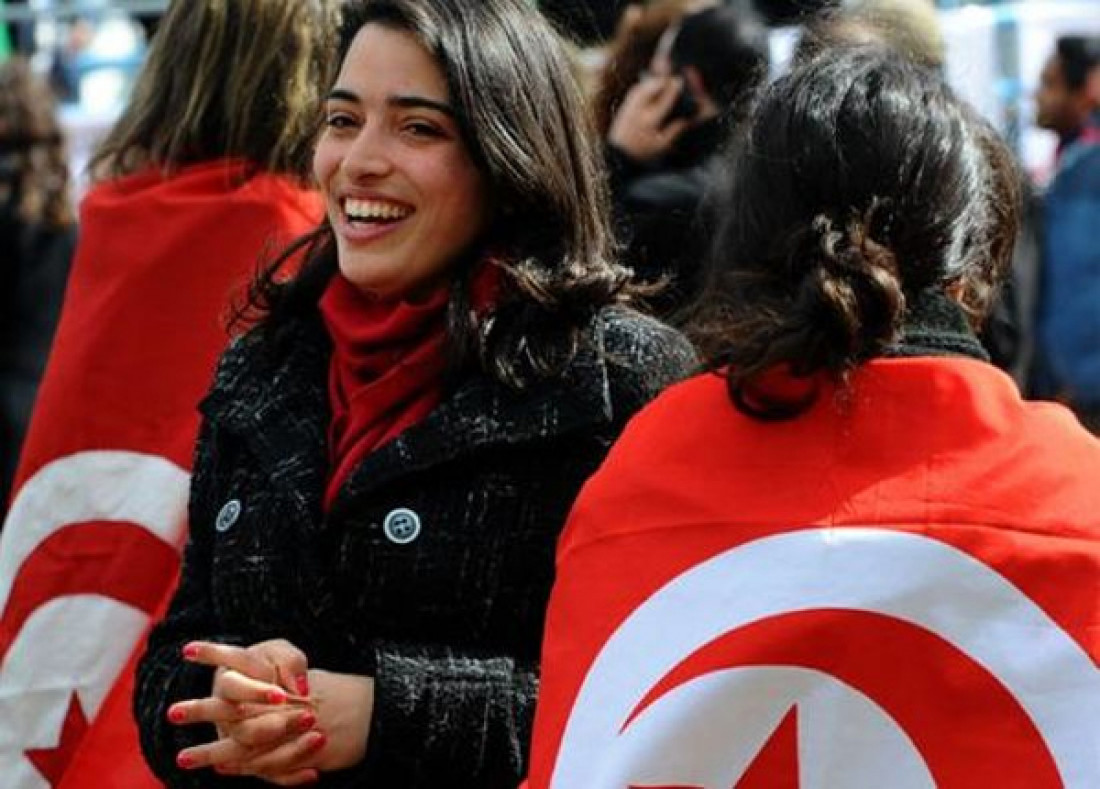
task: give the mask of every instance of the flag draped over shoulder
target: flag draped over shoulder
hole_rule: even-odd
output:
[[[273,175],[248,175],[239,161],[193,165],[166,179],[151,171],[97,186],[82,203],[79,243],[61,318],[16,477],[13,500],[0,541],[0,771],[5,789],[87,788],[156,786],[141,762],[128,700],[134,650],[174,582],[185,523],[190,463],[198,422],[197,405],[210,382],[217,358],[227,341],[223,323],[230,303],[266,253],[315,226],[323,213],[319,197]],[[96,769],[68,768],[86,736],[97,744],[80,757],[98,764]]]
[[[1086,789],[1100,786],[1100,448],[1061,406],[1023,403],[1010,379],[987,364],[967,359],[914,358],[873,361],[855,374],[849,399],[827,389],[808,413],[787,423],[760,423],[735,411],[719,376],[701,376],[670,390],[636,417],[579,498],[559,545],[557,582],[549,606],[529,789],[781,789],[843,787]]]

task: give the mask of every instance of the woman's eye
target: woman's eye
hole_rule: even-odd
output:
[[[440,137],[444,134],[435,126],[425,122],[414,121],[408,122],[403,127],[406,132],[418,137]]]
[[[345,114],[331,114],[325,117],[325,125],[330,128],[337,129],[347,129],[354,127],[354,120],[349,116]]]

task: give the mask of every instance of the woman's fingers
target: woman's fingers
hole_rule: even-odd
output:
[[[249,650],[241,647],[204,641],[191,641],[182,648],[183,657],[190,662],[235,671],[241,674],[271,682],[275,680],[274,668],[260,657]]]
[[[301,696],[309,696],[308,677],[308,659],[302,651],[285,639],[276,639],[259,643],[246,648],[206,641],[193,641],[184,646],[183,655],[188,661],[223,669],[231,670],[258,680],[280,685],[289,692]]]
[[[227,670],[219,673],[215,680],[213,695],[233,703],[245,703],[275,705],[283,705],[289,700],[286,690],[276,684],[255,679],[233,670]]]
[[[249,652],[273,667],[275,674],[275,682],[291,692],[300,696],[309,696],[308,669],[308,660],[305,653],[288,641],[280,639],[260,643],[249,648]]]
[[[681,77],[671,77],[660,80],[657,91],[653,95],[651,107],[654,114],[663,120],[671,110],[684,87],[684,83]]]
[[[243,773],[257,775],[264,777],[283,777],[296,774],[309,768],[309,763],[327,744],[327,736],[322,731],[309,731],[279,746],[254,755],[250,758],[242,761],[239,766]]]
[[[318,782],[320,779],[320,775],[318,771],[314,769],[305,769],[283,776],[275,777],[259,776],[265,781],[278,786],[284,786],[288,787],[306,785]]]
[[[316,715],[309,709],[292,711],[284,710],[263,714],[237,722],[226,728],[226,735],[251,749],[268,748],[287,742],[313,729],[317,722]]]
[[[186,725],[198,723],[207,723],[222,724],[238,720],[242,715],[242,711],[238,705],[219,698],[206,698],[179,702],[170,706],[167,713],[169,721],[178,725]]]
[[[222,738],[213,742],[185,749],[178,753],[176,761],[179,768],[186,770],[194,770],[222,765],[240,765],[250,755],[250,751],[242,744],[230,738]]]

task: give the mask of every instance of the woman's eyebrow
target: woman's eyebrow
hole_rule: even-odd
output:
[[[413,95],[395,95],[390,97],[386,102],[391,105],[402,108],[425,108],[432,109],[453,118],[455,117],[455,111],[449,104],[424,97]]]
[[[360,99],[358,95],[352,91],[345,89],[335,88],[327,94],[326,100],[340,100],[352,103],[358,103]]]
[[[400,108],[428,108],[444,114],[453,119],[457,116],[452,106],[444,102],[417,95],[392,95],[387,100],[388,105]],[[344,101],[355,104],[360,103],[360,96],[353,91],[342,88],[335,88],[328,93],[326,100]]]

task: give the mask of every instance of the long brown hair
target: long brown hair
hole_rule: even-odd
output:
[[[241,158],[261,170],[294,176],[306,182],[310,179],[311,147],[317,130],[319,98],[331,79],[337,0],[173,0],[158,28],[127,108],[91,160],[90,169],[95,179],[121,177],[153,165],[169,173],[188,163],[224,158]]]
[[[45,81],[36,76],[25,59],[16,57],[0,66],[0,197],[0,204],[7,207],[18,221],[56,227],[70,226],[75,220],[70,191],[70,178],[65,147],[53,97]]]
[[[446,78],[458,125],[473,159],[488,181],[495,214],[479,246],[502,270],[502,293],[491,320],[483,324],[470,308],[470,278],[475,260],[456,261],[449,311],[448,333],[452,369],[461,369],[476,359],[490,375],[515,388],[559,369],[574,357],[584,327],[597,308],[624,297],[629,273],[615,263],[606,180],[601,152],[585,108],[585,100],[563,43],[546,21],[521,0],[353,0],[345,5],[339,54],[344,58],[360,28],[371,23],[408,32],[435,58]],[[332,231],[326,222],[314,235],[287,251],[253,285],[248,304],[238,317],[246,323],[259,317],[261,330],[279,334],[286,318],[312,309],[338,265]],[[287,284],[279,274],[284,263],[304,253],[306,261],[300,274]]]

